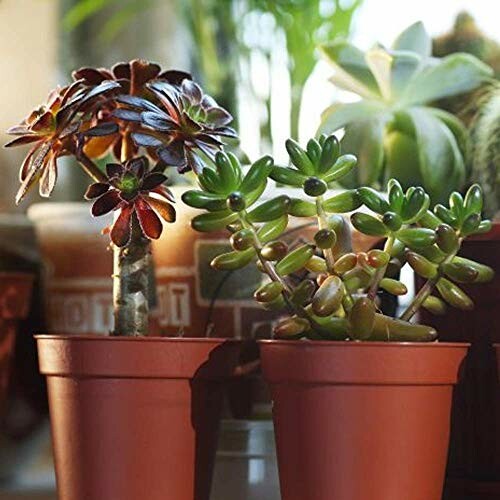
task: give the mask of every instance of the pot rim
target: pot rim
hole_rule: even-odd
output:
[[[178,337],[156,336],[122,336],[95,334],[69,335],[61,334],[35,334],[34,337],[37,340],[57,340],[66,341],[70,340],[81,341],[100,341],[104,340],[111,341],[139,342],[172,341],[183,343],[219,343],[227,341],[233,343],[239,343],[244,342],[245,339],[241,339],[218,337]]]
[[[132,378],[191,379],[195,377],[207,379],[224,378],[232,375],[238,363],[242,342],[236,339],[173,338],[163,337],[123,337],[96,335],[68,336],[57,335],[36,335],[40,373],[49,376],[80,378]]]
[[[410,342],[386,341],[350,341],[346,340],[342,341],[316,340],[296,340],[274,339],[260,339],[257,343],[268,345],[284,345],[307,346],[315,345],[322,346],[351,347],[355,348],[362,347],[379,347],[383,346],[392,347],[428,347],[457,348],[470,347],[472,343],[466,342]]]

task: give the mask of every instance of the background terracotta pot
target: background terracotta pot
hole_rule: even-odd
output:
[[[102,230],[112,222],[112,216],[92,218],[89,203],[62,203],[53,202],[32,205],[27,212],[35,226],[36,234],[44,267],[45,306],[48,331],[59,334],[79,335],[93,333],[107,335],[113,327],[112,288],[112,253],[109,249],[109,238],[101,234]]]
[[[47,376],[47,380],[59,500],[138,500],[146,497],[150,500],[208,500],[215,454],[224,380],[234,372],[240,351],[240,342],[217,339],[173,339],[156,337],[134,338],[93,336],[38,336],[40,371]]]
[[[3,405],[10,373],[10,364],[13,353],[16,333],[18,322],[26,317],[29,311],[33,280],[33,275],[21,273],[6,273],[0,272],[0,411]]]
[[[493,344],[500,342],[500,249],[500,222],[495,222],[490,233],[468,239],[464,242],[461,255],[488,265],[497,271],[492,282],[480,285],[460,285],[475,302],[475,310],[466,312],[450,308],[446,315],[437,317],[423,311],[420,314],[420,322],[434,326],[438,331],[442,340],[454,342],[471,342],[466,370],[454,396],[452,415],[452,425],[449,460],[447,474],[447,499],[456,500],[481,499],[485,491],[495,490],[495,494],[500,498],[500,383],[497,377],[496,360]],[[470,495],[456,496],[457,484],[466,484]]]
[[[467,346],[463,344],[423,344],[280,341],[261,341],[261,355],[264,377],[271,387],[282,500],[441,500],[448,446],[452,392],[462,363],[467,353]]]

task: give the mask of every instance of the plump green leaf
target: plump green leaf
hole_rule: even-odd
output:
[[[400,230],[396,233],[396,237],[406,245],[411,248],[416,248],[417,249],[430,246],[436,241],[436,235],[434,231],[430,229],[424,228],[405,228]]]
[[[182,193],[182,201],[189,206],[200,209],[205,209],[211,211],[218,211],[226,209],[226,201],[225,197],[218,195],[214,193],[210,193],[205,191],[191,190]]]
[[[261,226],[257,232],[258,236],[262,243],[266,243],[275,239],[279,237],[285,230],[287,226],[288,222],[288,215],[285,214],[280,217],[265,223]]]
[[[452,306],[460,309],[468,311],[473,309],[474,305],[472,301],[468,295],[459,287],[447,279],[442,277],[437,283],[437,288],[439,292],[445,301]]]
[[[326,212],[333,213],[345,213],[350,212],[359,208],[362,204],[360,198],[358,194],[358,190],[352,189],[354,190],[347,190],[324,201],[323,203],[323,207]]]
[[[297,248],[291,252],[285,257],[280,261],[276,264],[276,270],[281,276],[285,276],[292,273],[301,270],[313,255],[314,251],[314,246],[306,244]]]
[[[293,169],[284,167],[278,167],[274,166],[269,177],[279,183],[290,186],[298,187],[302,187],[304,183],[307,178],[304,174]]]
[[[201,232],[210,232],[224,229],[227,225],[233,223],[239,215],[228,210],[224,211],[214,212],[201,214],[194,217],[191,222],[191,225],[194,230]]]
[[[288,210],[290,206],[290,198],[284,194],[270,200],[266,201],[248,213],[248,219],[252,222],[266,222],[274,220],[288,213]]]
[[[234,251],[226,253],[221,254],[212,260],[211,265],[214,269],[221,270],[236,270],[241,268],[245,266],[251,262],[254,258],[256,254],[255,250],[252,248],[248,248],[247,250],[241,251]]]
[[[313,164],[308,156],[306,152],[297,142],[292,139],[288,139],[285,144],[288,153],[290,157],[292,163],[299,171],[308,176],[315,174],[315,168]]]
[[[365,234],[373,236],[385,236],[388,234],[388,230],[382,222],[377,218],[365,213],[357,212],[351,216],[351,221],[354,227],[359,231]]]
[[[385,199],[379,192],[372,188],[363,186],[359,188],[358,187],[357,191],[359,198],[365,206],[366,206],[371,210],[379,214],[383,214],[391,208],[388,203]]]
[[[355,156],[351,154],[344,154],[338,158],[334,164],[327,173],[323,175],[323,180],[327,183],[333,182],[341,179],[349,174],[357,164],[357,160]]]
[[[311,217],[317,214],[316,206],[314,203],[303,200],[299,198],[291,198],[290,206],[288,212],[291,215],[297,217]]]
[[[261,184],[265,182],[272,170],[273,164],[273,159],[269,156],[264,156],[252,164],[250,168],[244,177],[240,187],[240,191],[245,194],[255,191]]]

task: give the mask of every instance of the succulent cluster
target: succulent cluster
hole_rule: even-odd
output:
[[[157,64],[140,60],[134,60],[128,63],[120,63],[110,68],[81,68],[73,73],[73,84],[51,92],[46,104],[35,110],[17,126],[11,128],[8,132],[19,137],[7,143],[7,147],[32,144],[20,170],[21,185],[16,199],[19,203],[36,181],[40,180],[40,195],[49,197],[57,181],[57,160],[60,156],[73,155],[96,183],[88,189],[87,198],[98,198],[93,207],[92,215],[100,215],[118,209],[119,214],[111,232],[112,241],[118,246],[125,246],[129,242],[132,224],[136,217],[143,235],[150,239],[160,237],[162,226],[157,213],[167,222],[175,220],[175,212],[168,200],[172,201],[171,196],[163,186],[167,178],[163,173],[167,166],[176,166],[182,173],[188,170],[201,171],[203,164],[202,157],[212,158],[223,144],[220,137],[234,137],[235,133],[228,125],[232,120],[232,116],[201,90],[188,73],[174,70],[164,71]],[[103,173],[93,161],[109,155],[119,163],[111,163]],[[139,156],[141,150],[157,164],[149,173],[147,158]]]
[[[328,196],[328,183],[350,174],[356,165],[356,158],[350,154],[342,155],[337,137],[323,135],[317,140],[312,138],[305,149],[291,139],[285,143],[292,163],[287,167],[275,166],[270,157],[264,157],[253,163],[245,174],[238,160],[231,154],[217,152],[214,168],[206,166],[198,178],[200,189],[188,191],[183,195],[184,203],[205,211],[192,220],[193,229],[206,232],[228,229],[233,250],[218,256],[211,262],[215,269],[234,270],[255,262],[265,277],[262,285],[255,293],[255,299],[265,308],[287,312],[275,328],[276,337],[288,338],[417,341],[432,341],[438,334],[432,327],[410,323],[411,318],[421,306],[439,315],[446,309],[446,304],[468,310],[473,303],[460,287],[460,283],[478,283],[490,280],[493,275],[492,268],[457,256],[463,239],[472,234],[487,232],[491,226],[490,221],[481,219],[482,193],[478,185],[471,186],[465,198],[455,192],[450,196],[449,206],[438,204],[430,211],[430,197],[421,186],[404,189],[394,178],[388,181],[386,197],[370,187],[361,187]],[[395,278],[404,264],[408,264],[427,281],[399,319],[378,313],[378,292],[382,289],[397,296],[407,293],[405,285]],[[367,252],[339,252],[335,250],[344,219],[339,214],[354,212],[350,217],[353,226],[362,233],[385,239],[384,250],[373,249]],[[280,238],[287,227],[290,216],[316,218],[317,228],[313,241],[290,248]],[[282,195],[262,200],[269,178],[299,189],[297,197]],[[307,274],[305,279],[294,280],[288,279],[298,272]]]

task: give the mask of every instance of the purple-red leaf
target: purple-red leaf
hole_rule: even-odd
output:
[[[174,141],[168,145],[161,148],[157,152],[160,158],[168,165],[177,167],[185,165],[186,161],[184,146],[182,142],[178,141]]]
[[[93,216],[97,217],[108,213],[115,209],[119,205],[122,200],[117,190],[112,190],[107,192],[95,201],[92,207],[91,211]]]
[[[84,196],[85,196],[85,199],[89,200],[97,198],[101,196],[109,190],[109,184],[103,183],[94,183],[88,187],[86,192]]]
[[[108,177],[111,178],[122,175],[124,169],[122,165],[117,163],[110,163],[106,165],[106,172]]]
[[[119,131],[119,127],[117,123],[111,122],[107,122],[105,123],[101,123],[83,132],[85,136],[93,137],[97,137],[111,135],[116,133]]]
[[[136,203],[136,213],[141,227],[145,236],[151,239],[158,239],[162,232],[162,224],[160,219],[153,209],[143,200],[139,199]]]
[[[158,173],[151,173],[146,175],[142,183],[141,188],[142,191],[150,191],[154,189],[165,182],[167,178],[164,174]]]
[[[176,213],[175,209],[171,204],[166,201],[157,199],[150,196],[146,196],[146,199],[149,205],[166,221],[170,223],[175,222],[176,218]]]
[[[24,145],[43,140],[43,137],[42,137],[38,135],[27,135],[19,137],[18,137],[10,141],[6,144],[3,146],[7,148],[10,147],[15,147]]]
[[[120,213],[117,219],[114,223],[112,227],[110,235],[111,239],[116,246],[121,247],[125,246],[129,242],[130,238],[131,230],[131,217],[133,210],[133,205],[127,205],[122,208]]]
[[[131,134],[132,138],[137,146],[150,147],[159,147],[163,145],[162,141],[151,135],[147,134],[135,132]]]

